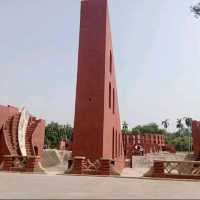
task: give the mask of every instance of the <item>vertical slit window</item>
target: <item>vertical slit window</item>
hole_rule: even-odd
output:
[[[109,108],[111,108],[111,83],[109,81]]]
[[[113,115],[115,112],[115,89],[113,87]]]
[[[117,149],[118,151],[117,144],[117,140],[118,140],[117,136],[117,132],[116,130],[115,138],[116,142],[115,140],[115,157],[117,157]]]
[[[110,74],[112,74],[112,64],[113,62],[112,53],[110,49]]]
[[[119,141],[119,156],[121,156],[121,138],[119,134],[120,143]]]
[[[113,160],[114,158],[115,154],[114,156],[115,146],[115,134],[114,129],[113,127],[112,138],[112,156]]]
[[[118,136],[118,156],[120,156],[120,133]]]

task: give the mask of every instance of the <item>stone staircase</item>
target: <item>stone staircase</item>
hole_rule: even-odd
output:
[[[15,115],[17,116],[13,116],[8,119],[5,124],[3,128],[4,137],[9,151],[11,155],[18,155],[19,150],[20,152],[19,148],[17,136],[17,132],[18,126],[20,115]],[[14,134],[11,133],[13,132]]]
[[[14,154],[15,155],[20,155],[20,149],[18,141],[18,127],[20,118],[20,114],[18,114],[14,116],[12,122],[12,130],[11,128],[12,134],[12,138],[11,138],[13,146]]]
[[[26,144],[27,156],[31,156],[35,155],[34,149],[33,149],[31,141],[32,141],[32,135],[34,131],[37,126],[38,122],[36,119],[37,118],[31,117],[29,121],[28,126],[26,132]]]
[[[3,128],[3,132],[6,144],[8,149],[11,155],[12,154],[14,153],[14,152],[12,148],[12,141],[11,137],[10,124],[12,123],[12,119],[14,118],[11,117],[10,116],[4,125]]]
[[[38,167],[38,163],[40,158],[40,156],[38,156],[38,147],[33,147],[32,141],[33,142],[34,142],[38,140],[37,136],[33,135],[33,134],[37,129],[38,131],[37,126],[42,122],[43,124],[43,120],[38,120],[34,117],[30,115],[25,135],[25,146],[27,154],[22,156],[22,155],[19,144],[18,137],[19,135],[18,130],[21,113],[18,113],[7,119],[2,128],[3,144],[5,147],[5,149],[3,153],[0,157],[0,163],[3,162],[2,169],[6,171],[32,171]],[[43,129],[44,131],[44,126]]]

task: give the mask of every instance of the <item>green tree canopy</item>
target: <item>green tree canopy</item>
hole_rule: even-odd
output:
[[[200,17],[200,2],[195,5],[191,6],[191,10],[193,14],[194,12],[194,16],[197,18],[199,18]]]
[[[179,151],[186,151],[190,150],[187,148],[189,148],[188,143],[188,136],[192,136],[191,135],[190,131],[186,128],[183,128],[181,131],[179,130],[173,133],[167,133],[166,136],[166,140],[167,144],[175,144],[176,146],[176,150]]]
[[[61,125],[55,122],[50,122],[52,123],[48,124],[47,125],[45,128],[45,144],[50,148],[56,148],[61,140],[62,139],[67,139],[71,141],[72,139],[72,128],[69,124],[65,125]]]
[[[150,134],[148,133],[157,134],[165,134],[166,131],[164,129],[160,129],[158,125],[155,123],[148,123],[150,124],[143,125],[139,125],[133,128],[132,131],[133,134],[143,134],[147,133]]]

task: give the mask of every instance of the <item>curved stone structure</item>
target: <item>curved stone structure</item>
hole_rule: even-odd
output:
[[[10,113],[8,108],[7,116],[4,114],[4,118],[0,123],[2,124],[2,128],[0,130],[0,140],[1,144],[0,151],[0,162],[4,164],[2,164],[4,170],[23,171],[34,171],[43,149],[44,139],[45,128],[45,124],[44,120],[39,119],[39,120],[32,116],[24,109],[21,111],[16,110]],[[6,110],[5,106],[3,110]]]
[[[27,156],[26,145],[26,140],[25,135],[26,137],[26,131],[28,126],[28,122],[30,117],[30,115],[27,110],[23,108],[21,112],[20,118],[18,126],[18,140],[20,151],[22,156]]]

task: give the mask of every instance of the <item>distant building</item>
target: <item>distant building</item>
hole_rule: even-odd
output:
[[[149,153],[153,153],[157,152],[162,151],[165,145],[165,136],[161,134],[146,133],[140,134],[127,134],[123,133],[123,137],[124,153],[127,158],[129,158],[133,155],[143,155]]]

